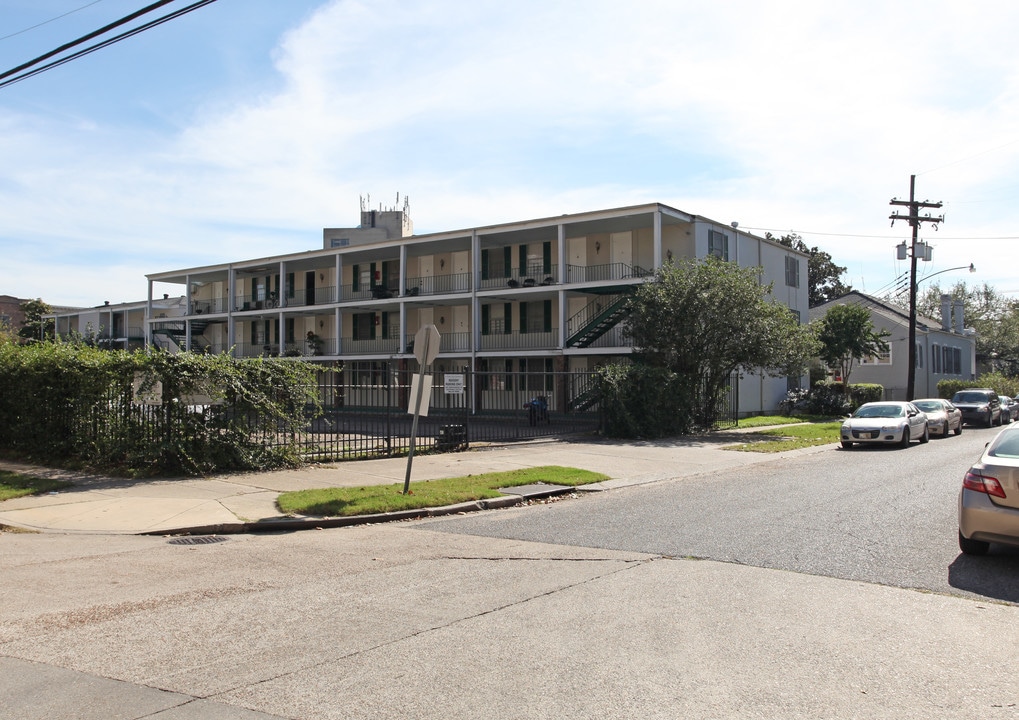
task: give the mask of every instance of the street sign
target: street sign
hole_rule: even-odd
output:
[[[465,386],[465,376],[462,374],[446,374],[444,377],[444,391],[446,395],[463,395]]]
[[[440,336],[437,328],[433,325],[427,325],[420,328],[415,336],[414,343],[414,354],[421,365],[429,365],[434,361],[438,354],[440,345]]]

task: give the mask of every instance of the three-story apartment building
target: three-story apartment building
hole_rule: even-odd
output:
[[[740,265],[761,268],[761,284],[772,284],[772,295],[805,322],[808,313],[807,256],[780,244],[656,202],[650,204],[416,235],[407,209],[362,210],[359,227],[323,229],[323,249],[147,275],[149,286],[148,338],[171,350],[231,351],[239,357],[290,356],[316,362],[343,362],[350,367],[413,356],[413,338],[420,327],[435,324],[441,338],[439,370],[468,366],[487,372],[538,373],[556,370],[587,370],[632,354],[622,337],[625,297],[669,260],[715,255]],[[750,375],[739,380],[739,413],[744,414],[774,409],[790,387],[801,379]],[[151,311],[166,286],[185,297],[184,314],[170,322]]]

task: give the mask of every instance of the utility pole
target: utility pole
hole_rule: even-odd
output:
[[[921,208],[942,208],[942,203],[919,202],[915,200],[915,175],[910,175],[910,196],[908,201],[901,201],[894,198],[890,201],[890,205],[907,207],[909,214],[904,216],[895,211],[890,217],[893,227],[896,220],[907,220],[912,228],[909,300],[909,326],[908,349],[907,401],[913,401],[916,370],[916,315],[917,285],[916,281],[918,233],[920,224],[924,222],[930,222],[936,231],[939,223],[944,221],[944,216],[934,217],[928,213],[921,217],[919,213]]]

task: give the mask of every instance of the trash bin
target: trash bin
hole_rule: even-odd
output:
[[[466,449],[466,428],[464,425],[452,424],[450,425],[444,425],[440,427],[437,439],[436,446],[438,450],[446,451]]]

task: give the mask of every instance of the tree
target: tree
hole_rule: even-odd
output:
[[[52,307],[40,299],[23,301],[19,307],[25,316],[18,334],[23,338],[36,341],[54,338],[54,321],[50,319],[44,319],[43,316],[52,313]]]
[[[886,331],[876,331],[871,320],[870,312],[863,306],[855,304],[839,304],[831,307],[825,315],[811,324],[820,345],[818,356],[831,368],[838,368],[848,397],[849,378],[856,360],[887,351],[888,345],[883,339],[889,335]]]
[[[808,295],[810,307],[815,307],[831,300],[839,298],[851,291],[852,287],[842,282],[841,277],[846,271],[846,267],[836,265],[829,253],[822,251],[816,247],[808,247],[800,235],[794,234],[786,235],[776,238],[769,231],[764,238],[778,242],[794,249],[808,254]]]
[[[676,375],[679,386],[678,395],[698,426],[710,426],[714,422],[731,374],[738,371],[761,370],[775,376],[800,373],[816,348],[811,333],[786,306],[770,299],[771,285],[759,285],[759,268],[745,268],[712,257],[704,261],[688,260],[663,266],[656,274],[655,281],[639,286],[629,304],[631,313],[626,333],[633,343],[640,362],[668,369]]]
[[[941,295],[950,295],[953,301],[962,301],[965,327],[973,327],[976,332],[976,359],[985,367],[995,366],[1009,375],[1019,375],[1019,302],[1002,296],[994,287],[986,283],[970,287],[963,281],[959,281],[952,288],[944,290],[937,284],[931,285],[920,294],[917,301],[918,314],[934,319],[941,319]]]

